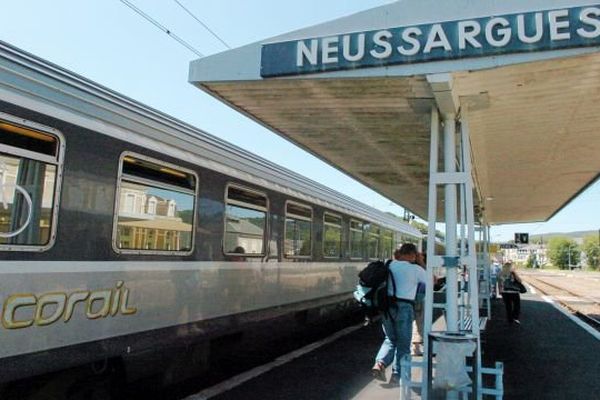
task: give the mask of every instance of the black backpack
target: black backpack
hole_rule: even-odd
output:
[[[366,309],[367,316],[373,316],[379,313],[387,313],[391,304],[388,294],[388,278],[390,274],[389,266],[392,260],[383,261],[379,260],[370,262],[358,275],[359,279],[359,288],[358,292],[362,293],[362,298],[356,298]],[[396,291],[395,282],[392,278],[393,292],[395,296]]]

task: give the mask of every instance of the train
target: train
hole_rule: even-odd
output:
[[[350,306],[358,270],[372,259],[389,258],[399,242],[421,242],[422,234],[409,224],[257,156],[194,127],[13,46],[0,41],[0,300],[2,307],[0,334],[0,385],[85,364],[98,368],[117,360],[128,380],[150,373],[157,352],[166,352],[171,364],[206,364],[206,357],[197,355],[196,348],[204,355],[216,338],[242,336],[246,328],[291,315],[297,323],[328,314],[323,310],[340,310],[340,305]]]

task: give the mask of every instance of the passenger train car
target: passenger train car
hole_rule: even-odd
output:
[[[420,241],[420,232],[394,217],[374,209],[57,66],[0,41],[0,301],[2,305],[0,332],[0,384],[74,366],[118,360],[131,377],[137,375],[133,366],[158,349],[198,344],[205,351],[211,340],[284,315],[326,315],[318,310],[349,303],[359,269],[370,259],[390,257],[395,246],[402,241]],[[183,352],[181,362],[188,363],[189,352]],[[152,369],[144,360],[142,371]]]

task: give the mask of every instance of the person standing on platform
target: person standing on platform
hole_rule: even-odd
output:
[[[494,262],[491,267],[490,270],[490,298],[494,300],[497,296],[497,288],[498,276],[500,271],[500,267],[499,264]]]
[[[498,277],[499,290],[503,299],[505,305],[507,321],[510,324],[515,323],[520,325],[520,293],[518,285],[514,282],[522,283],[520,278],[514,269],[511,262],[507,262],[502,267],[502,269]]]
[[[390,274],[389,279],[393,279],[395,283],[395,297],[393,291],[394,285],[388,283],[388,295],[391,303],[388,311],[382,317],[382,322],[385,338],[376,356],[375,363],[372,369],[373,376],[380,380],[385,380],[385,368],[393,362],[390,384],[397,385],[400,379],[400,362],[403,356],[410,353],[410,347],[412,335],[412,326],[414,318],[414,304],[418,283],[426,284],[427,276],[425,270],[417,264],[424,265],[423,256],[412,243],[406,243],[394,252],[394,259],[389,266]]]

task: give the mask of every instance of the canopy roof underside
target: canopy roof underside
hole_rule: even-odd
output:
[[[600,45],[559,50],[536,51],[441,61],[361,68],[272,78],[261,77],[261,47],[274,43],[391,27],[413,25],[427,21],[449,21],[489,15],[507,14],[591,2],[564,0],[507,0],[503,2],[456,0],[441,3],[433,0],[403,0],[391,4],[252,44],[191,62],[190,82],[378,192],[422,217],[427,217],[428,196],[431,109],[441,103],[432,90],[440,91],[431,75],[448,75],[453,101],[469,128],[476,202],[488,224],[546,221],[600,177],[600,112]],[[275,57],[270,61],[276,66],[279,60]]]
[[[596,179],[600,170],[600,112],[600,54],[595,54],[507,66],[491,69],[453,73],[454,87],[463,108],[468,105],[473,164],[476,184],[488,223],[495,224],[542,221],[547,220]],[[207,82],[200,84],[204,89],[383,195],[423,217],[427,215],[429,170],[430,110],[434,103],[433,95],[425,75],[408,77],[299,79],[280,79],[240,82]]]

